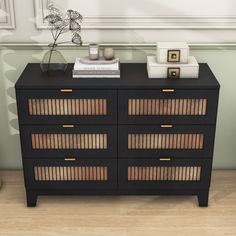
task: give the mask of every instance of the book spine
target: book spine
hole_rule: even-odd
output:
[[[119,70],[115,70],[107,71],[108,70],[100,71],[88,71],[82,70],[84,71],[78,70],[73,70],[73,74],[76,75],[112,75],[110,74],[119,75],[120,73],[120,71]]]
[[[77,70],[87,70],[85,71],[89,70],[93,70],[91,71],[96,70],[119,70],[119,66],[74,66],[74,69]]]
[[[76,78],[120,78],[120,75],[74,75],[71,77]]]

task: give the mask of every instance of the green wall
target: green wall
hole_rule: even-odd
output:
[[[218,115],[218,121],[215,146],[214,164],[214,168],[231,169],[236,167],[236,121],[236,95],[235,91],[236,81],[236,47],[196,46],[191,48],[191,55],[196,56],[198,62],[207,62],[220,82],[221,88]],[[22,167],[18,126],[14,86],[17,79],[28,62],[39,62],[45,51],[45,47],[30,45],[17,45],[13,46],[5,46],[0,47],[0,54],[1,58],[0,65],[0,71],[1,75],[0,84],[0,169],[18,169]],[[116,48],[117,56],[120,57],[122,62],[146,62],[146,56],[155,53],[155,48],[151,46],[134,46],[124,47],[120,46]],[[68,46],[60,49],[69,62],[73,62],[76,58],[87,54],[87,48],[79,48]],[[35,78],[32,74],[32,80]]]

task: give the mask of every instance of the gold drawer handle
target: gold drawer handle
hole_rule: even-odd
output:
[[[74,125],[63,125],[63,128],[74,128]]]
[[[162,89],[162,92],[170,93],[171,92],[175,92],[175,89]]]
[[[65,161],[75,161],[77,159],[75,158],[64,158]]]
[[[173,125],[161,125],[161,128],[173,128]]]
[[[171,158],[159,158],[160,161],[171,161]]]
[[[64,92],[72,92],[74,90],[70,89],[62,89],[59,91]]]

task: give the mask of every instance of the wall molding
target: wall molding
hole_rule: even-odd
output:
[[[156,43],[100,43],[99,45],[103,47],[104,46],[110,46],[120,50],[133,49],[155,49],[156,45]],[[189,43],[190,49],[193,50],[198,50],[202,49],[204,50],[208,49],[217,50],[232,49],[236,49],[236,43]],[[46,49],[48,48],[48,44],[44,43],[39,44],[37,43],[0,43],[0,49],[3,48],[7,48],[12,49],[16,48],[35,49]],[[77,47],[78,47],[79,50],[87,50],[89,43],[83,43],[83,46],[75,46],[74,44],[68,44],[58,45],[59,48],[64,48],[69,50],[73,50]]]
[[[15,29],[15,13],[14,4],[14,0],[0,0],[0,29]]]
[[[84,16],[82,27],[84,29],[236,29],[236,16],[185,16],[177,15],[175,16],[112,16]],[[48,27],[43,20],[46,14],[47,9],[47,5],[49,2],[53,2],[53,0],[35,0],[35,15],[36,27],[39,29],[47,29]]]

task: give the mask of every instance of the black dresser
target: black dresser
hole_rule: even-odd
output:
[[[196,195],[200,206],[207,206],[211,176],[217,111],[219,90],[220,86],[207,64],[200,64],[200,79],[165,80],[155,79],[150,80],[147,76],[146,64],[142,63],[121,64],[121,79],[72,79],[72,63],[64,75],[50,75],[41,73],[39,64],[28,64],[16,84],[16,92],[25,183],[28,206],[36,206],[37,195],[76,194],[96,195],[103,194],[139,194],[176,195]]]

